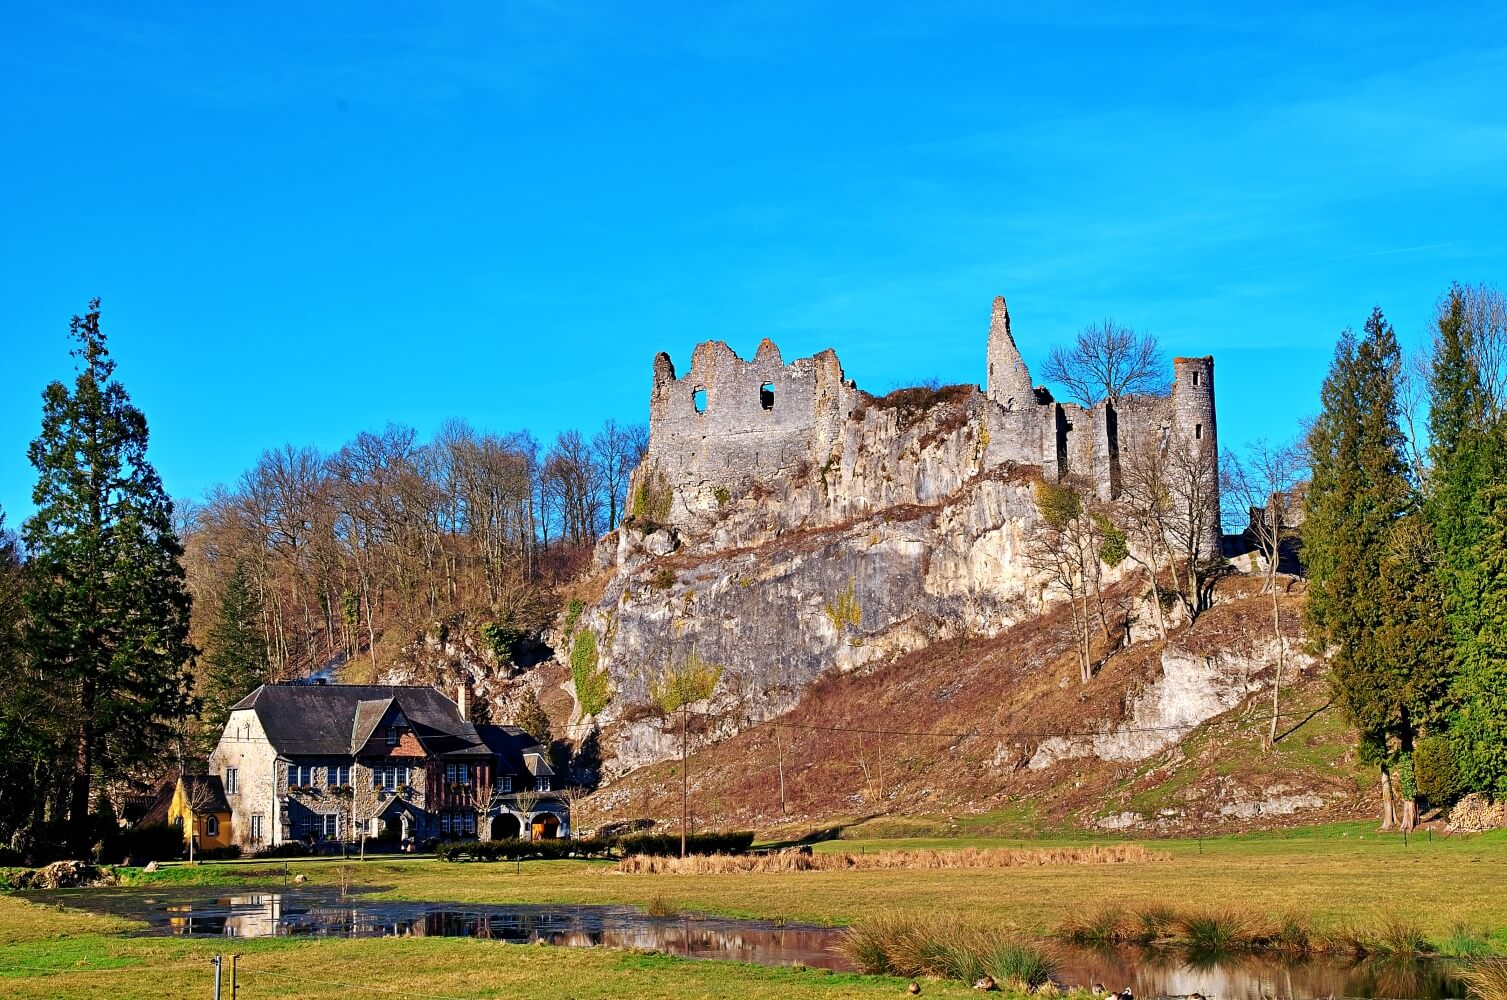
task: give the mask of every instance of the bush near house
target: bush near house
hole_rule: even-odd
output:
[[[529,859],[553,860],[570,858],[599,859],[633,855],[672,856],[680,853],[680,837],[675,834],[631,834],[618,837],[595,837],[567,839],[522,840],[513,838],[489,841],[451,841],[438,844],[434,852],[441,861],[507,861]],[[689,854],[721,854],[744,853],[751,847],[754,837],[752,830],[693,834],[687,838],[686,849]]]

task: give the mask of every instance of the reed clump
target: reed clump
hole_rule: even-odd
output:
[[[805,853],[789,851],[759,855],[705,855],[682,858],[635,855],[621,859],[616,870],[626,874],[676,874],[699,875],[854,870],[931,870],[1110,864],[1143,864],[1170,860],[1170,855],[1151,851],[1141,844],[1113,844],[1039,849],[1013,849],[903,850],[866,853]]]
[[[662,918],[677,917],[680,912],[679,907],[674,902],[667,900],[662,896],[655,896],[648,903],[646,907],[647,914],[651,917]]]
[[[1316,928],[1305,915],[1289,912],[1269,919],[1226,908],[1199,909],[1179,911],[1163,904],[1132,906],[1107,904],[1066,919],[1057,929],[1057,936],[1074,944],[1094,946],[1130,944],[1152,947],[1174,947],[1200,952],[1222,952],[1271,950],[1293,955],[1331,954],[1361,957],[1372,955],[1410,957],[1432,954],[1435,950],[1417,925],[1400,917],[1388,917],[1369,929],[1346,923],[1327,928]]]
[[[909,977],[930,976],[972,983],[988,975],[1001,984],[1013,984],[1024,989],[1036,989],[1050,983],[1059,965],[1053,956],[1038,944],[1024,939],[1013,931],[981,927],[955,917],[923,919],[899,913],[883,913],[848,929],[838,949],[865,973]]]
[[[1475,961],[1464,967],[1459,974],[1466,984],[1470,995],[1477,997],[1481,1000],[1507,1000],[1507,958],[1488,958]]]

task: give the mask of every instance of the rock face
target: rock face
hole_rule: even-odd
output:
[[[847,379],[832,350],[787,364],[767,339],[748,362],[717,341],[698,346],[689,373],[679,378],[666,354],[655,358],[649,451],[630,482],[629,518],[595,552],[602,593],[561,630],[560,645],[570,660],[580,714],[617,723],[617,770],[663,758],[675,750],[655,726],[633,726],[658,671],[694,656],[724,669],[713,703],[723,731],[783,712],[824,673],[859,670],[961,633],[991,636],[1038,613],[1044,600],[1055,600],[1025,555],[1039,524],[1034,492],[1039,481],[1081,480],[1106,501],[1118,495],[1119,436],[1135,428],[1164,443],[1170,437],[1215,450],[1211,359],[1179,360],[1171,395],[1131,399],[1090,409],[1055,402],[1045,389],[1032,389],[1001,298],[994,305],[988,349],[989,385],[902,390],[876,400]],[[1229,708],[1220,666],[1191,659],[1169,662],[1164,687],[1141,694],[1136,718],[1185,720]],[[1125,732],[1083,750],[1133,760],[1166,744]],[[581,697],[583,688],[605,689],[605,697]],[[1217,516],[1205,545],[1218,543]]]

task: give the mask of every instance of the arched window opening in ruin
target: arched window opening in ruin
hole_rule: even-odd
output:
[[[760,392],[760,400],[761,408],[766,411],[772,411],[774,407],[775,395],[773,382],[766,382],[761,385]]]
[[[707,406],[707,390],[703,387],[698,387],[693,392],[693,403],[697,413],[705,413]]]

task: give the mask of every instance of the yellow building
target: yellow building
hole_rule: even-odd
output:
[[[168,812],[168,822],[180,826],[184,831],[185,848],[192,846],[192,854],[227,847],[232,843],[231,830],[231,812],[220,777],[212,775],[182,775],[178,780]]]

